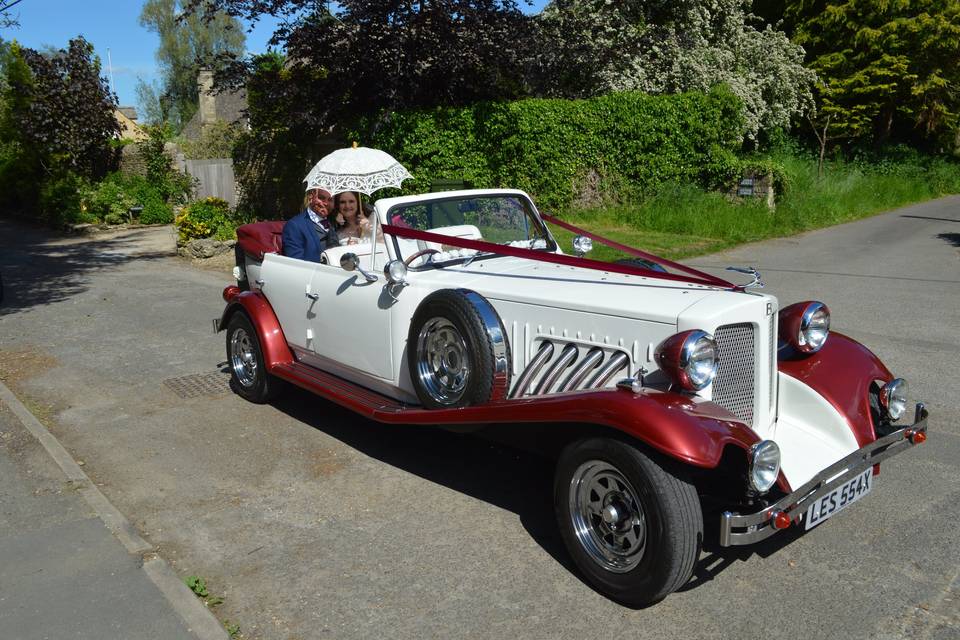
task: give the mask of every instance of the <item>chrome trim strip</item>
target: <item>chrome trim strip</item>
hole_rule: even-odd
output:
[[[721,514],[720,533],[720,545],[725,547],[747,545],[766,539],[778,531],[771,524],[771,518],[776,511],[782,511],[788,514],[794,523],[798,523],[809,505],[877,463],[914,446],[911,436],[918,432],[926,432],[928,412],[922,403],[917,403],[914,423],[877,440],[856,451],[824,469],[808,482],[779,501],[756,513],[744,515],[728,511]]]
[[[541,344],[537,352],[531,361],[521,374],[509,396],[511,398],[519,397],[525,395],[527,388],[532,380],[540,370],[545,363],[553,356],[554,346],[549,340],[544,340]]]
[[[533,395],[539,395],[551,392],[551,388],[560,376],[575,360],[579,352],[578,347],[572,343],[568,343],[564,348],[557,359],[546,372],[534,390]]]
[[[461,292],[477,311],[492,345],[494,362],[493,383],[493,391],[490,400],[494,401],[506,398],[509,390],[510,372],[508,353],[508,347],[504,330],[498,314],[488,300],[481,295],[473,291],[465,289],[460,289]]]
[[[591,349],[561,385],[558,389],[559,392],[563,392],[576,389],[591,371],[601,364],[604,358],[603,350],[598,347]]]
[[[587,381],[582,388],[589,389],[604,387],[614,375],[628,363],[629,359],[625,353],[618,351],[612,355],[609,361],[592,376]]]

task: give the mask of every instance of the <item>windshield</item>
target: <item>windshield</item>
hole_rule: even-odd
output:
[[[389,224],[465,239],[478,240],[517,247],[554,251],[556,247],[541,220],[537,217],[529,200],[518,194],[456,197],[393,206],[388,212],[387,219]],[[412,261],[410,266],[417,267],[447,262],[496,255],[469,249],[464,249],[440,243],[394,237],[400,259]],[[416,252],[423,256],[411,260]]]

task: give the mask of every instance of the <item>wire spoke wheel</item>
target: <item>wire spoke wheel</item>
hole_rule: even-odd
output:
[[[417,365],[417,374],[423,387],[437,404],[452,406],[459,402],[465,391],[471,371],[469,354],[466,342],[456,326],[444,317],[434,317],[424,323],[418,335],[416,352],[418,358]]]
[[[642,560],[646,549],[646,518],[637,492],[623,474],[613,465],[601,460],[589,460],[579,466],[571,478],[569,489],[569,511],[575,536],[589,557],[604,569],[617,573],[629,572]]]

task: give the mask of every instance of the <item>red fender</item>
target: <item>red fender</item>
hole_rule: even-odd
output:
[[[507,400],[482,406],[429,411],[435,423],[443,424],[446,420],[485,422],[576,422],[609,426],[638,439],[668,456],[702,468],[715,468],[719,464],[725,445],[732,444],[746,450],[760,439],[754,431],[718,405],[710,402],[693,402],[690,398],[676,393],[644,390],[639,393],[617,389],[613,390],[590,390],[572,393]]]
[[[816,353],[778,361],[780,372],[801,381],[825,398],[847,421],[861,448],[877,439],[870,414],[869,387],[874,380],[889,382],[894,377],[876,355],[855,340],[836,332],[831,332],[824,346]]]
[[[281,364],[291,364],[293,360],[293,355],[288,346],[278,320],[269,303],[261,293],[250,291],[242,291],[232,284],[224,289],[223,296],[227,303],[221,318],[220,327],[225,328],[231,316],[240,309],[247,314],[257,332],[266,367],[268,371]]]

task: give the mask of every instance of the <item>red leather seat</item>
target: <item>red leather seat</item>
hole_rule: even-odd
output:
[[[238,245],[249,256],[261,262],[265,253],[275,253],[282,254],[282,232],[285,221],[264,221],[243,225],[237,228]]]

